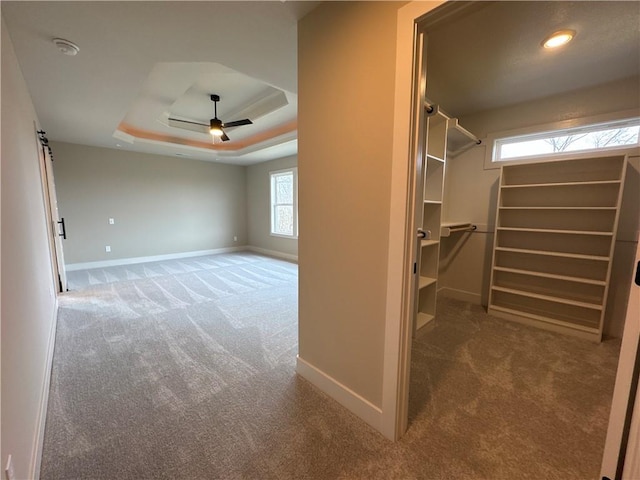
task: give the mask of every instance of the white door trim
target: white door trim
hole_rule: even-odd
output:
[[[639,478],[630,475],[630,469],[640,469],[640,424],[639,413],[640,393],[638,385],[638,359],[640,352],[640,286],[636,285],[632,279],[630,289],[625,323],[608,427],[601,469],[601,478],[618,479],[626,479]],[[638,243],[633,271],[634,276],[640,257],[640,243]],[[635,408],[632,402],[635,394]],[[623,442],[626,436],[628,442]]]
[[[414,230],[413,212],[415,197],[413,193],[415,157],[415,137],[412,133],[417,100],[421,95],[416,86],[416,74],[420,68],[416,62],[417,30],[417,19],[444,3],[443,1],[425,2],[411,2],[398,10],[397,23],[396,64],[391,185],[389,243],[383,379],[381,432],[388,438],[397,441],[404,433],[407,427],[408,407],[408,388],[411,330],[411,278],[410,259],[415,241]]]

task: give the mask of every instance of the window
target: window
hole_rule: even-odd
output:
[[[271,188],[271,234],[273,235],[297,238],[298,234],[297,209],[297,168],[270,172]]]
[[[620,121],[615,121],[561,129],[539,133],[519,135],[499,138],[494,139],[492,162],[526,159],[532,157],[549,156],[572,152],[578,152],[627,147],[634,147],[639,146],[640,118],[633,118]]]

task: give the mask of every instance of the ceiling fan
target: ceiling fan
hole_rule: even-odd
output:
[[[217,102],[220,101],[220,96],[213,93],[210,97],[211,101],[214,102],[214,118],[210,119],[209,125],[179,119],[169,118],[169,125],[172,126],[199,132],[208,132],[215,138],[213,139],[219,138],[223,141],[228,141],[230,139],[225,132],[225,128],[237,127],[239,126],[252,124],[253,123],[250,119],[245,119],[229,122],[222,122],[217,116]]]

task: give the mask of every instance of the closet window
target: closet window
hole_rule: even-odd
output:
[[[492,162],[514,161],[557,155],[564,153],[572,153],[599,150],[609,150],[619,148],[626,148],[639,146],[640,118],[633,118],[620,121],[601,123],[514,136],[495,138],[493,145],[493,153]]]
[[[271,234],[277,236],[283,236],[293,238],[297,238],[298,234],[297,209],[297,168],[270,172],[271,194]]]

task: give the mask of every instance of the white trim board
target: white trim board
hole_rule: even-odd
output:
[[[289,254],[272,250],[264,249],[259,247],[251,246],[247,246],[246,250],[268,256],[279,258],[293,262],[298,263],[298,256],[293,254]]]
[[[246,246],[241,246],[237,247],[227,247],[215,249],[177,253],[151,256],[126,258],[110,260],[70,264],[66,265],[66,271],[73,271],[114,266],[127,265],[151,262],[176,259],[202,256],[239,251],[244,251],[248,249]]]
[[[481,294],[476,293],[463,290],[446,287],[442,287],[437,290],[438,295],[441,295],[445,297],[463,301],[478,305],[482,305]]]
[[[307,362],[299,356],[297,356],[296,372],[302,377],[346,408],[359,417],[376,430],[380,431],[382,419],[382,410],[365,399],[324,372]]]
[[[33,441],[32,456],[30,463],[30,471],[29,478],[38,480],[40,476],[40,472],[44,442],[44,437],[48,404],[54,352],[57,327],[58,311],[58,298],[56,295],[52,315],[53,315],[47,348],[47,355],[44,375],[44,380],[40,397],[40,402],[37,423]]]

